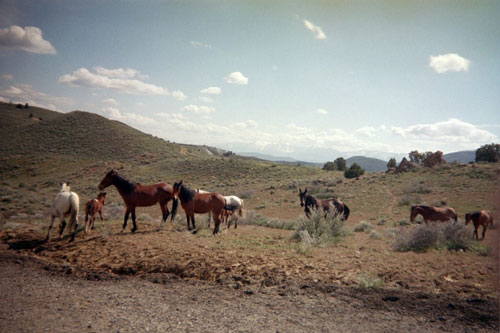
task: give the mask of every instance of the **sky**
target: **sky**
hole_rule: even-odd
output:
[[[62,112],[77,110],[92,112],[173,142],[215,146],[235,152],[256,152],[317,162],[358,155],[387,159],[404,155],[413,150],[451,152],[476,149],[485,144],[500,142],[500,1],[395,0],[379,1],[279,1],[137,1],[46,1],[0,0],[0,101],[27,103]]]

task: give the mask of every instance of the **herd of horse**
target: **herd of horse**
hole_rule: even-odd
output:
[[[133,223],[132,233],[137,230],[135,207],[148,207],[159,203],[162,213],[162,221],[159,227],[163,227],[169,216],[174,220],[180,202],[186,216],[188,230],[197,233],[195,214],[209,214],[208,227],[212,216],[214,223],[213,236],[220,232],[220,222],[225,222],[228,229],[231,224],[231,220],[235,220],[235,228],[237,228],[238,217],[243,217],[243,200],[235,196],[224,196],[215,192],[209,192],[198,189],[194,190],[183,184],[182,180],[171,185],[164,183],[145,185],[131,182],[120,175],[115,170],[111,170],[104,177],[97,187],[101,191],[110,186],[114,186],[122,198],[126,207],[123,226],[124,232],[130,215]],[[61,238],[67,223],[65,219],[69,217],[70,242],[74,240],[78,225],[79,196],[70,190],[69,183],[62,183],[60,191],[53,202],[50,223],[45,241],[49,240],[54,221],[56,217],[60,219],[59,234]],[[336,198],[317,199],[306,190],[299,189],[300,206],[304,208],[305,216],[310,217],[313,209],[321,210],[326,214],[330,212],[344,220],[348,219],[351,210],[346,204]],[[418,205],[411,207],[410,220],[413,221],[418,215],[422,216],[426,224],[431,221],[444,221],[452,220],[457,223],[457,213],[452,207],[437,207]],[[100,192],[96,198],[88,201],[85,210],[85,233],[89,233],[94,227],[95,217],[97,213],[103,222],[102,210],[104,203],[106,192]],[[478,239],[478,228],[483,225],[482,239],[484,239],[487,228],[493,224],[493,215],[488,211],[483,210],[465,214],[465,224],[468,225],[472,221],[475,228],[473,238]],[[171,212],[169,210],[167,204],[172,200]]]

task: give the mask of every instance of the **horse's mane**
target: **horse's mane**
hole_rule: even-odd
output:
[[[479,218],[479,217],[481,214],[481,212],[477,211],[475,212],[470,213],[470,214],[473,219],[475,219]]]
[[[179,194],[179,196],[183,202],[189,202],[193,199],[196,194],[196,191],[189,188],[183,184],[181,184],[181,188]]]
[[[119,175],[116,171],[114,174],[114,175],[117,182],[116,186],[121,188],[125,193],[129,193],[133,191],[135,189],[136,185]]]
[[[315,197],[310,194],[307,194],[305,200],[305,205],[308,206],[310,204],[312,204],[316,206],[318,201]]]

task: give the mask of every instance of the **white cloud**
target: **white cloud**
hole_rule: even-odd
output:
[[[39,28],[26,26],[23,30],[21,26],[14,25],[9,28],[0,29],[0,47],[22,50],[33,53],[40,54],[56,54],[56,51],[50,42],[43,39],[42,32]]]
[[[215,110],[215,108],[206,106],[189,105],[185,105],[182,110],[184,111],[196,113],[201,114],[206,114],[213,113]]]
[[[212,45],[211,45],[207,43],[196,41],[192,41],[190,42],[191,46],[198,48],[206,48],[211,49],[213,48]]]
[[[14,86],[12,86],[6,90],[0,92],[3,97],[15,103],[28,103],[29,105],[41,107],[59,111],[66,110],[75,104],[71,98],[65,97],[60,97],[48,95],[38,91],[34,89],[31,85],[25,84],[17,84]]]
[[[316,113],[324,115],[328,114],[328,111],[327,111],[323,109],[320,108],[316,110]]]
[[[429,66],[433,68],[439,74],[448,72],[449,71],[453,71],[457,72],[464,71],[468,71],[470,61],[458,55],[459,54],[449,53],[449,54],[434,56],[430,56],[430,61]]]
[[[108,98],[101,101],[104,103],[109,104],[114,106],[118,106],[119,104],[115,99],[111,98]]]
[[[129,68],[125,69],[121,68],[113,69],[108,69],[98,66],[94,68],[95,72],[100,75],[105,76],[109,78],[130,79],[135,77],[135,76],[139,75],[140,72],[134,69]]]
[[[180,101],[184,101],[187,97],[183,92],[179,90],[176,90],[172,92],[172,96],[176,99]]]
[[[311,22],[306,19],[304,19],[303,22],[306,28],[314,33],[316,39],[322,40],[327,38],[326,34],[323,31],[321,27],[315,25]]]
[[[165,88],[152,84],[146,83],[136,79],[115,78],[115,76],[120,75],[124,76],[131,75],[134,70],[129,69],[125,70],[108,70],[99,67],[99,72],[111,75],[111,77],[90,72],[87,68],[81,68],[75,71],[71,74],[65,74],[59,78],[59,82],[73,86],[84,87],[98,89],[107,89],[120,92],[120,93],[138,95],[169,95],[179,100],[183,100],[187,97],[182,92],[177,90],[171,93]],[[138,72],[136,70],[134,74],[135,76]]]
[[[209,94],[216,95],[220,95],[222,91],[221,88],[217,87],[207,87],[209,88],[202,89],[200,92],[203,94]]]
[[[126,123],[130,125],[135,126],[142,128],[147,128],[151,126],[154,126],[158,123],[154,119],[133,113],[128,112],[122,113],[118,108],[114,107],[106,107],[101,109],[101,114],[110,119],[120,121]]]
[[[209,97],[205,96],[200,96],[199,99],[204,102],[207,103],[212,103],[213,101],[213,99]]]
[[[225,79],[227,83],[241,85],[247,85],[248,83],[248,78],[244,76],[241,72],[234,72],[223,78]]]
[[[2,79],[7,80],[13,80],[14,78],[14,76],[10,74],[3,74],[1,77]]]

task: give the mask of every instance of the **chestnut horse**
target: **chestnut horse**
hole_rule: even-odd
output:
[[[478,239],[478,230],[481,225],[483,226],[482,240],[483,239],[485,238],[485,234],[489,224],[490,228],[491,227],[493,223],[493,216],[490,211],[483,210],[481,211],[466,213],[465,216],[465,224],[468,225],[470,221],[472,221],[475,229],[472,237]]]
[[[224,210],[225,204],[225,199],[220,193],[201,193],[190,189],[182,184],[182,180],[173,184],[173,192],[175,197],[180,199],[181,205],[185,212],[187,221],[187,228],[195,233],[197,232],[195,223],[194,214],[204,214],[211,212],[215,222],[213,233],[213,236],[219,232],[219,227]],[[191,220],[192,228],[191,230],[190,220]]]
[[[416,205],[411,207],[410,221],[413,222],[417,215],[421,215],[423,217],[426,224],[430,221],[439,221],[444,222],[453,219],[457,223],[457,216],[456,212],[453,208],[449,207],[436,207],[420,205]]]
[[[97,199],[91,199],[86,203],[85,218],[85,233],[89,233],[92,228],[93,231],[94,227],[95,216],[98,212],[102,223],[103,222],[102,209],[104,205],[105,195],[106,197],[106,192],[102,192],[98,194]]]
[[[162,221],[165,222],[170,214],[167,205],[168,202],[173,199],[171,220],[175,219],[178,203],[178,201],[174,199],[173,187],[165,183],[158,183],[150,185],[142,185],[138,183],[134,184],[122,177],[116,172],[116,171],[112,170],[107,173],[98,186],[101,191],[110,185],[114,185],[120,194],[126,206],[126,210],[124,218],[123,230],[125,230],[130,213],[132,216],[133,225],[132,232],[137,231],[135,208],[138,207],[147,207],[159,203],[162,213]]]
[[[307,187],[303,192],[299,188],[300,205],[305,208],[304,210],[307,217],[311,217],[311,207],[317,209],[321,207],[326,214],[332,208],[334,208],[335,217],[339,214],[343,214],[342,218],[345,222],[348,218],[350,213],[350,208],[341,201],[334,198],[322,199],[317,199],[313,196],[307,193]]]

